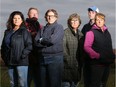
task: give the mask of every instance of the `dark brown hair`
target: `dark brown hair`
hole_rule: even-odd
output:
[[[55,17],[58,18],[58,14],[56,10],[54,9],[48,9],[45,14],[45,18],[46,18],[49,12],[53,12]]]
[[[25,22],[24,17],[22,13],[23,12],[17,11],[15,11],[11,13],[8,20],[6,24],[7,29],[10,30],[14,28],[15,26],[13,23],[13,19],[15,15],[20,15],[20,17],[21,17],[23,22],[22,22],[21,26],[25,26]]]

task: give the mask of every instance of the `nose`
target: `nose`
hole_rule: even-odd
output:
[[[99,20],[98,22],[100,23],[102,21]]]
[[[15,19],[16,22],[18,19]]]

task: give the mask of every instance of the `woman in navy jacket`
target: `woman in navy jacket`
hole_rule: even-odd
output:
[[[28,87],[27,84],[27,78],[28,62],[28,55],[32,49],[32,41],[30,33],[28,32],[25,26],[25,23],[23,14],[19,11],[15,11],[11,13],[7,22],[7,30],[5,30],[4,38],[3,39],[1,49],[1,53],[2,59],[3,59],[5,63],[8,68],[8,71],[10,78],[11,87],[18,87],[18,81],[19,79],[20,86],[23,87]]]

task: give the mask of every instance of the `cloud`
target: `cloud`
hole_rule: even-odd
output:
[[[80,28],[86,23],[88,22],[87,12],[87,8],[91,6],[96,5],[100,10],[100,12],[102,12],[106,15],[107,21],[107,26],[109,27],[109,31],[111,32],[113,40],[113,48],[115,44],[114,38],[115,40],[115,32],[116,34],[115,27],[115,0],[104,0],[106,1],[98,0],[48,0],[50,1],[46,0],[9,0],[11,1],[5,0],[1,0],[1,8],[0,12],[1,10],[0,18],[1,16],[0,26],[3,28],[1,29],[0,30],[0,37],[3,37],[3,33],[1,33],[2,32],[6,29],[5,24],[8,18],[10,13],[15,10],[17,10],[22,11],[26,19],[27,15],[27,12],[30,7],[35,7],[39,9],[40,10],[39,19],[40,23],[44,25],[45,23],[44,15],[47,9],[52,8],[56,9],[58,11],[59,17],[59,23],[63,24],[64,28],[65,27],[67,26],[66,22],[69,15],[75,12],[76,12],[80,15],[82,20],[82,24],[81,24]],[[1,45],[1,41],[0,39],[0,43]]]

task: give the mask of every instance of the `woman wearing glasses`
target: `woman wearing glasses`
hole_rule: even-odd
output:
[[[63,82],[63,87],[78,87],[76,86],[80,79],[80,61],[79,57],[78,53],[79,55],[79,51],[78,47],[79,49],[79,44],[78,44],[80,39],[81,39],[83,35],[79,30],[80,29],[78,29],[81,23],[81,21],[80,16],[76,13],[74,13],[70,15],[67,21],[68,28],[65,29],[64,38],[64,42],[63,40],[64,44],[64,67]]]

